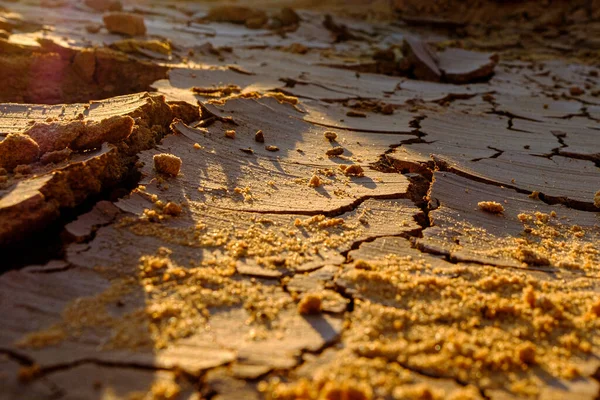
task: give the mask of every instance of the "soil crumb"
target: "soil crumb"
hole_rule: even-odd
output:
[[[301,300],[298,304],[298,312],[304,315],[313,314],[317,314],[321,312],[322,302],[322,296],[318,294],[314,294],[306,294]]]
[[[504,212],[504,208],[500,203],[492,201],[483,201],[478,203],[478,207],[482,210],[489,213],[496,214],[501,214]]]
[[[182,164],[182,160],[178,157],[174,155],[166,153],[162,153],[160,154],[154,155],[153,159],[154,161],[154,166],[157,172],[173,176],[177,176],[179,173]]]
[[[0,167],[8,170],[12,170],[19,165],[32,163],[38,158],[40,150],[38,144],[32,139],[29,136],[18,133],[10,133],[0,144]]]
[[[138,15],[122,12],[112,12],[104,15],[103,20],[106,27],[109,32],[133,36],[142,36],[146,34],[146,28],[143,17]]]
[[[324,133],[324,137],[331,142],[337,139],[337,135],[335,132],[331,131],[327,131]]]

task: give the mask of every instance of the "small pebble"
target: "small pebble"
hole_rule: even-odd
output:
[[[325,133],[324,131],[324,136],[327,140],[332,141],[336,140],[337,138],[337,133],[336,133],[332,131],[326,131]]]

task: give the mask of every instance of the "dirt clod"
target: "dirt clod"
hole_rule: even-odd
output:
[[[173,176],[177,176],[179,173],[182,164],[182,160],[178,157],[174,155],[166,153],[162,153],[153,156],[154,166],[157,172]]]
[[[536,353],[535,346],[531,343],[523,343],[516,349],[517,355],[520,361],[525,364],[535,364],[535,359]]]
[[[504,212],[504,208],[503,205],[497,202],[493,201],[482,201],[478,203],[478,207],[482,210],[489,213],[496,214],[500,214]]]
[[[182,211],[182,207],[178,204],[173,202],[169,202],[164,206],[163,211],[166,215],[176,216],[180,215]]]
[[[342,155],[344,152],[344,148],[340,146],[336,146],[326,151],[326,155],[329,157],[334,157]]]
[[[40,151],[38,144],[32,139],[29,136],[17,133],[10,133],[4,140],[0,142],[0,167],[8,170],[12,170],[19,165],[32,163],[38,158]]]
[[[301,314],[317,314],[321,312],[322,302],[322,296],[318,294],[311,293],[304,295],[298,304],[298,312]]]
[[[259,143],[264,143],[265,137],[264,139],[264,134],[262,130],[258,130],[255,134],[255,141]]]
[[[310,180],[309,182],[309,186],[312,187],[318,187],[321,185],[321,181],[319,177],[317,175],[313,175]]]
[[[235,130],[226,130],[225,133],[225,137],[232,139],[235,139],[236,134]]]
[[[142,36],[146,34],[146,28],[143,16],[130,13],[122,12],[111,12],[104,15],[103,20],[106,27],[109,32],[133,36]]]
[[[361,177],[364,176],[364,170],[361,166],[357,164],[353,164],[344,169],[344,174],[347,176]]]
[[[332,131],[326,131],[325,133],[324,131],[324,136],[327,140],[332,141],[336,140],[337,138],[337,133]]]

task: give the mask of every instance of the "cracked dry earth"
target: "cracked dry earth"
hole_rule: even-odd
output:
[[[0,1],[0,71],[4,79],[0,97],[0,314],[0,399],[430,399],[597,398],[600,392],[600,107],[598,70],[589,62],[546,55],[536,62],[516,59],[510,43],[493,55],[448,48],[435,54],[424,44],[449,41],[441,32],[386,22],[363,22],[316,12],[270,7],[266,16],[255,10],[211,10],[215,3],[136,1],[124,4],[129,37],[107,31],[101,15],[121,3],[115,1]],[[131,16],[145,19],[145,34]]]

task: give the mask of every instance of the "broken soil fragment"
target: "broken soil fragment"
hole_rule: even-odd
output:
[[[122,12],[112,12],[103,16],[103,20],[106,27],[109,32],[114,33],[123,34],[131,36],[142,36],[146,34],[146,28],[143,17],[135,14]]]
[[[459,84],[489,80],[494,73],[494,69],[498,61],[498,54],[493,54],[470,51],[458,48],[449,48],[444,51],[437,53],[437,64],[443,75],[443,80],[450,83]]]
[[[133,118],[126,116],[114,116],[98,121],[88,121],[76,120],[64,122],[63,121],[51,122],[37,122],[30,128],[24,132],[39,144],[41,155],[49,152],[62,150],[69,147],[75,150],[86,150],[99,147],[103,142],[114,143],[127,139],[131,134],[133,130],[134,122]]]
[[[336,133],[332,131],[328,131],[324,132],[324,137],[331,142],[337,139],[337,133]]]
[[[504,212],[504,208],[500,203],[493,201],[480,201],[482,202],[478,202],[478,207],[482,210],[489,213],[496,214],[500,214]]]
[[[30,137],[38,144],[41,154],[49,152],[61,150],[68,147],[75,140],[81,135],[84,129],[84,122],[80,120],[60,122],[36,122],[23,133]]]
[[[47,224],[60,216],[61,210],[75,207],[91,196],[112,187],[123,180],[134,163],[136,154],[154,145],[164,134],[172,120],[172,113],[162,96],[152,96],[144,93],[90,103],[60,107],[46,106],[26,106],[18,104],[3,105],[0,121],[11,137],[15,133],[27,138],[29,158],[26,163],[17,165],[13,175],[5,175],[2,180],[7,190],[0,190],[0,245],[26,239],[32,232],[43,229]],[[74,119],[70,120],[62,116],[52,116],[73,106],[70,112]],[[89,111],[89,119],[83,119],[83,114],[77,112],[78,108]],[[23,111],[33,114],[24,121]],[[27,120],[36,121],[33,125],[26,124]],[[33,151],[38,148],[36,157],[32,157]],[[132,134],[134,123],[136,134]],[[27,127],[25,134],[19,133]]]
[[[498,56],[495,54],[475,52],[458,48],[449,48],[442,52],[436,53],[428,44],[421,40],[407,38],[403,44],[403,53],[405,57],[402,61],[400,69],[420,80],[436,82],[444,81],[449,83],[460,84],[489,80],[494,73],[494,69],[498,61]]]
[[[318,294],[311,293],[304,295],[298,304],[298,312],[304,315],[317,314],[321,312],[322,302],[322,296]]]
[[[168,101],[167,103],[171,109],[174,119],[178,119],[183,121],[184,123],[189,124],[200,119],[200,110],[198,106],[182,101]]]
[[[344,148],[340,146],[336,146],[326,151],[326,155],[329,157],[334,157],[342,155],[344,152]]]
[[[0,142],[0,168],[4,168],[10,171],[19,165],[24,164],[29,164],[33,162],[38,158],[40,151],[38,144],[33,140],[29,136],[17,133],[10,133],[4,140]]]
[[[182,160],[178,157],[174,155],[166,153],[162,153],[153,156],[154,166],[157,172],[173,176],[177,176],[179,173],[182,164]]]
[[[264,135],[262,130],[258,130],[255,134],[255,141],[259,143],[264,143]]]
[[[182,211],[182,207],[179,205],[173,202],[169,202],[163,207],[163,212],[168,215],[175,216],[176,216],[180,215]]]
[[[321,185],[321,181],[320,179],[317,175],[313,175],[309,182],[309,186],[312,187],[318,187]]]
[[[408,38],[403,41],[403,52],[410,69],[415,78],[426,81],[439,82],[441,79],[442,74],[438,67],[435,53],[429,46],[428,44],[421,40]]]
[[[43,164],[48,164],[52,163],[56,164],[66,160],[71,156],[72,150],[68,148],[64,148],[66,149],[53,151],[43,154],[40,158],[40,162]]]
[[[344,168],[344,174],[347,176],[351,176],[360,177],[364,176],[364,170],[360,165],[354,164]]]
[[[75,150],[83,150],[97,148],[104,142],[115,143],[127,139],[133,131],[134,121],[130,116],[113,116],[98,122],[96,121],[86,121],[82,133],[72,142],[71,147]]]

